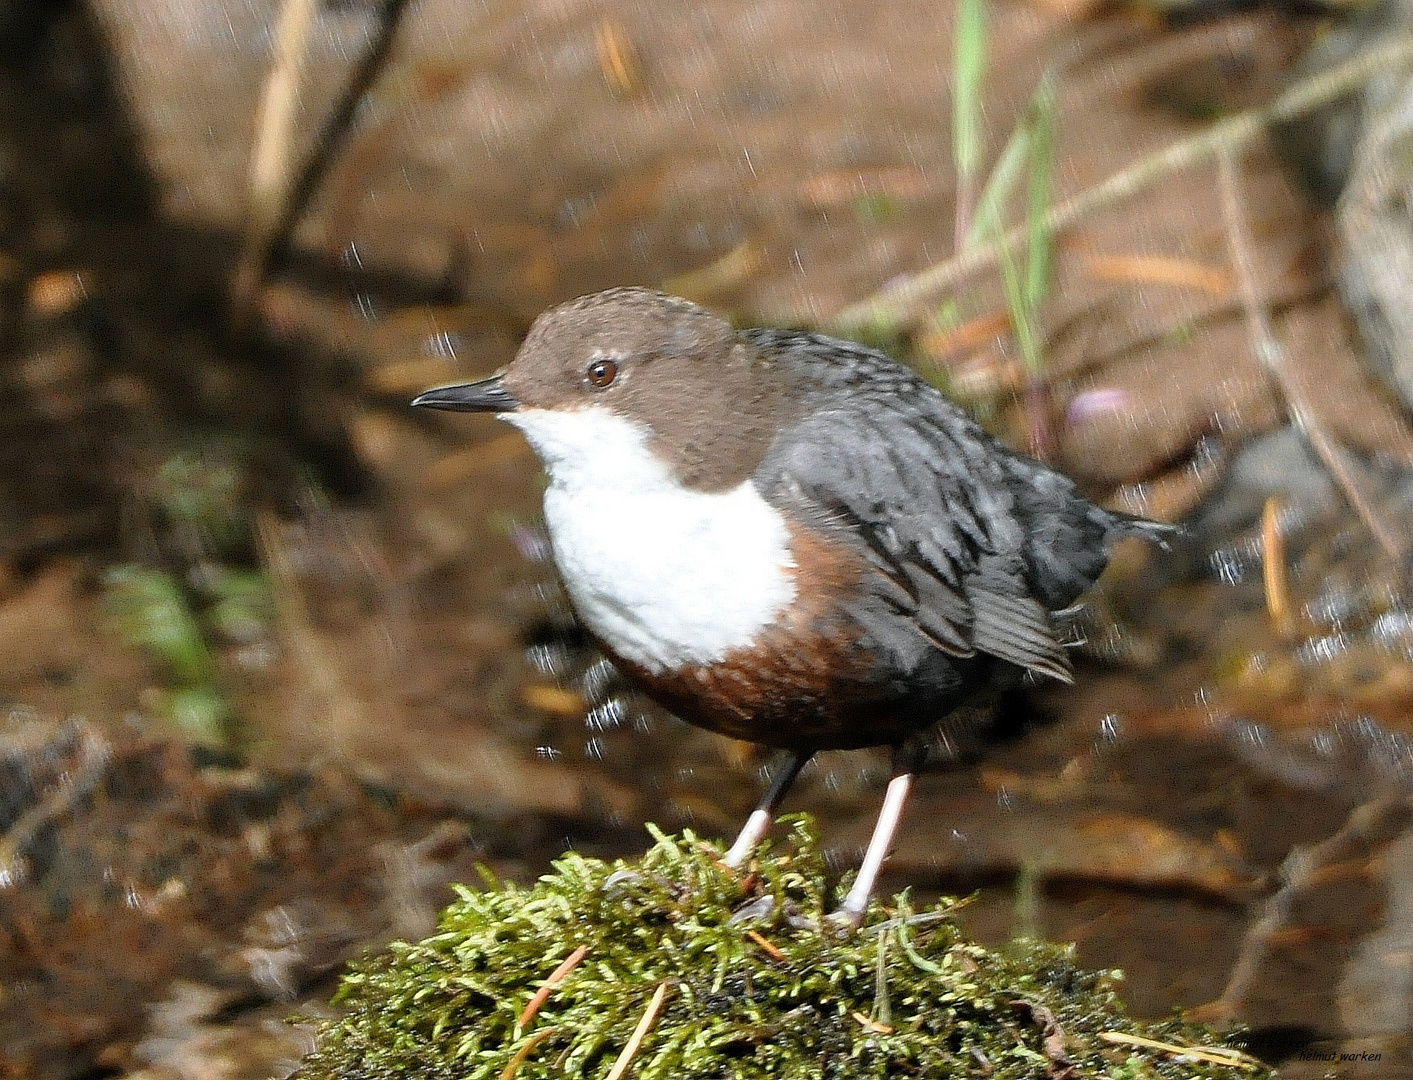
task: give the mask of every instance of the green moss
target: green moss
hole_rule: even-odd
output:
[[[797,819],[791,839],[764,853],[739,880],[718,865],[719,851],[688,834],[662,837],[637,864],[608,863],[569,852],[531,889],[486,880],[485,891],[462,888],[431,938],[355,964],[338,995],[348,1014],[324,1027],[316,1050],[296,1075],[304,1080],[406,1077],[465,1080],[607,1075],[664,983],[662,1007],[625,1074],[641,1078],[972,1077],[1006,1080],[1023,1077],[1227,1078],[1271,1075],[1248,1058],[1239,1067],[1195,1062],[1164,1052],[1105,1042],[1103,1032],[1135,1034],[1189,1046],[1212,1037],[1177,1022],[1141,1026],[1123,1016],[1113,974],[1079,970],[1068,947],[1031,942],[997,953],[963,940],[952,919],[952,901],[914,915],[904,894],[890,910],[875,902],[861,930],[847,938],[820,928],[834,898],[808,825]],[[581,946],[588,950],[523,1030],[517,1020],[552,971]],[[1056,1023],[1073,1072],[1057,1059]]]

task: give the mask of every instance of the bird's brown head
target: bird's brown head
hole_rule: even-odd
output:
[[[430,390],[412,404],[453,410],[499,412],[526,431],[552,473],[555,463],[531,428],[556,422],[547,414],[608,414],[641,428],[650,447],[682,485],[699,490],[724,490],[743,481],[763,456],[785,416],[784,375],[721,318],[691,302],[644,288],[619,288],[575,299],[545,312],[536,320],[513,362],[483,382]]]

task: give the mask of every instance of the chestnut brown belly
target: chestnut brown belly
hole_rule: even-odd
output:
[[[934,652],[916,670],[902,671],[877,651],[848,610],[861,596],[862,562],[856,553],[805,528],[791,529],[791,548],[795,563],[796,600],[748,646],[731,651],[717,662],[655,673],[618,656],[601,640],[599,645],[621,671],[647,695],[686,721],[728,736],[776,747],[800,749],[843,749],[898,743],[943,718],[984,686],[993,661],[984,657],[960,659]]]
[[[896,702],[887,701],[886,686],[877,685],[875,659],[860,647],[844,643],[831,650],[814,641],[813,648],[772,648],[766,640],[757,649],[736,651],[712,665],[695,665],[656,675],[605,650],[618,668],[647,695],[683,719],[718,733],[775,747],[843,748],[892,742],[929,722],[922,717],[897,715]]]

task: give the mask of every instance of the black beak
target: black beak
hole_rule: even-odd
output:
[[[414,407],[427,407],[451,411],[472,412],[507,412],[516,410],[520,404],[504,387],[502,377],[498,374],[478,382],[441,387],[429,390],[416,397],[410,404]]]

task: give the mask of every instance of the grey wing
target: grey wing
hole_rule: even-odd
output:
[[[754,477],[766,498],[801,515],[831,536],[848,541],[867,563],[864,596],[852,613],[874,640],[902,657],[915,657],[927,644],[959,658],[985,653],[1060,680],[1072,681],[1071,664],[1053,629],[1049,611],[1034,597],[1028,582],[1025,529],[1018,519],[1007,454],[931,388],[921,384],[903,400],[894,394],[875,395],[811,413],[781,433]]]

